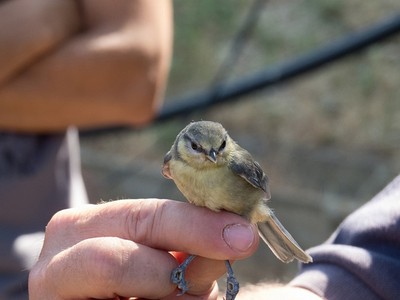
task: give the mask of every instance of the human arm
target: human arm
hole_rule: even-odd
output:
[[[4,130],[26,132],[58,132],[72,125],[84,128],[112,125],[139,125],[149,121],[155,114],[164,89],[171,56],[172,30],[172,10],[170,1],[153,2],[144,0],[115,2],[86,0],[81,3],[81,7],[52,7],[51,13],[63,15],[64,22],[59,22],[60,31],[49,35],[36,32],[44,26],[32,26],[37,22],[42,25],[44,12],[31,19],[32,27],[27,27],[48,43],[40,49],[35,45],[20,54],[23,58],[17,57],[0,76],[0,129]],[[8,23],[11,28],[16,28],[24,20],[18,19],[18,10],[12,14],[9,9]],[[49,1],[42,0],[39,5],[50,6]],[[2,54],[13,52],[15,49],[5,49]],[[10,47],[19,43],[9,43]],[[68,11],[68,15],[64,16],[64,11]],[[30,31],[23,36],[30,36]],[[76,2],[66,1],[75,5]]]
[[[225,212],[217,213],[185,203],[167,200],[145,199],[143,200],[125,200],[62,211],[54,216],[46,228],[46,237],[39,260],[30,273],[29,284],[30,299],[67,299],[114,298],[116,295],[157,299],[201,299],[217,299],[218,289],[215,280],[226,272],[223,260],[244,258],[250,255],[256,250],[258,243],[257,229],[239,216]],[[191,263],[186,276],[191,285],[189,292],[177,298],[176,286],[172,285],[169,278],[171,272],[186,253],[200,255]]]
[[[314,260],[314,264],[303,265],[301,272],[289,285],[305,288],[329,300],[366,299],[396,299],[400,291],[398,280],[400,276],[400,201],[400,176],[397,176],[386,188],[370,201],[346,218],[325,244],[320,245],[309,250]]]

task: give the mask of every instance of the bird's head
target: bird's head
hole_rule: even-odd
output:
[[[221,124],[209,121],[200,121],[198,122],[193,122],[183,129],[179,135],[178,134],[176,149],[179,156],[190,165],[197,168],[207,168],[220,166],[226,164],[228,155],[232,149],[234,143],[229,136],[227,132]]]

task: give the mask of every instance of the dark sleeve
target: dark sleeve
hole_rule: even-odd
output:
[[[301,272],[289,285],[301,287],[311,290],[322,297],[329,300],[366,299],[370,300],[379,299],[400,299],[400,175],[395,180],[391,183],[379,194],[369,202],[348,217],[344,221],[326,243],[310,249],[308,253],[313,257],[314,263],[302,266]]]
[[[70,128],[67,132],[54,135],[37,135],[6,133],[0,133],[0,299],[14,300],[19,299],[28,299],[28,271],[36,261],[41,249],[46,225],[54,213],[62,209],[86,203],[86,197],[80,172],[78,134],[76,130]]]

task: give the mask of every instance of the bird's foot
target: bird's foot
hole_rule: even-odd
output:
[[[175,268],[171,273],[170,279],[172,283],[177,285],[178,289],[182,291],[177,295],[180,296],[186,293],[189,289],[188,283],[185,279],[185,273],[188,266],[191,262],[196,256],[195,255],[191,255],[187,257],[183,263],[178,266],[180,267]]]
[[[239,283],[235,277],[234,274],[233,270],[228,259],[225,262],[227,270],[227,282],[226,295],[225,300],[234,300],[239,291]]]

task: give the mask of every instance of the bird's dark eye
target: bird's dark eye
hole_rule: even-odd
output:
[[[219,151],[225,150],[224,149],[226,146],[226,141],[224,140],[219,148]]]
[[[197,151],[199,148],[199,147],[196,143],[192,142],[191,145],[191,147],[192,149]]]

